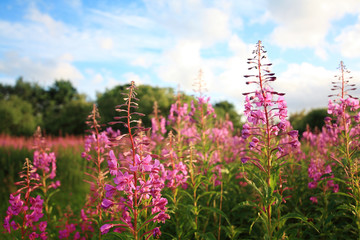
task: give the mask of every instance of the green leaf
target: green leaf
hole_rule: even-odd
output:
[[[350,204],[341,204],[341,205],[337,207],[337,209],[342,210],[346,210],[352,212],[352,214],[356,215],[356,210],[355,206],[354,206]]]
[[[251,234],[253,227],[260,217],[260,215],[258,212],[258,217],[254,220],[250,226],[249,230],[249,234]]]
[[[217,192],[215,191],[207,191],[209,192],[205,192],[201,194],[197,197],[196,202],[201,198],[207,195],[217,194]]]
[[[53,191],[48,195],[48,199],[49,199],[56,193],[60,191],[60,190],[58,187],[57,189]]]
[[[335,192],[337,193],[333,193],[333,195],[337,195],[351,198],[355,198],[349,194],[341,192]]]
[[[245,178],[246,182],[257,191],[260,196],[261,199],[265,198],[264,197],[263,193],[262,192],[256,185],[254,182],[247,178]]]
[[[238,208],[245,207],[252,207],[256,208],[259,212],[263,210],[256,204],[256,203],[248,201],[244,201],[244,202],[239,203],[230,211],[234,211],[238,209]]]
[[[230,221],[225,213],[219,209],[218,208],[208,207],[203,206],[201,209],[201,211],[204,210],[209,210],[218,214],[225,218],[225,220],[229,223],[227,224],[231,224]]]
[[[114,232],[110,232],[104,236],[103,237],[104,240],[110,240],[119,239],[123,240],[134,239],[132,235],[128,233],[122,233]]]
[[[214,237],[213,233],[209,232],[207,232],[204,237],[205,237],[206,240],[216,240],[215,235]]]
[[[292,224],[285,225],[287,224],[285,224],[288,219],[297,219],[302,221],[302,223],[303,223],[310,226],[314,229],[319,233],[320,233],[318,229],[316,227],[312,222],[308,221],[308,218],[301,214],[297,213],[289,213],[281,217],[278,223],[278,226],[280,223],[283,227],[276,233],[278,238],[280,238],[283,234],[284,232],[290,228],[294,227],[298,225],[298,223]]]
[[[193,198],[193,194],[192,196],[189,192],[182,190],[181,193],[186,195],[187,196],[192,200],[195,200]]]

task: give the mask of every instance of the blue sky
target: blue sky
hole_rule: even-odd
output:
[[[333,78],[342,59],[354,78],[354,84],[360,85],[360,0],[256,0],[252,1],[232,0],[173,0],[95,1],[67,0],[61,1],[41,1],[1,0],[0,5],[0,83],[13,84],[20,75],[26,80],[36,82],[45,87],[51,85],[55,79],[70,79],[80,93],[86,93],[91,99],[95,99],[96,93],[133,80],[138,84],[149,84],[154,86],[179,88],[189,94],[194,94],[192,85],[200,68],[203,72],[208,91],[206,95],[210,96],[213,102],[227,100],[235,104],[240,112],[243,108],[243,93],[252,90],[254,86],[246,86],[243,75],[248,74],[246,61],[258,40],[262,40],[278,80],[273,85],[274,89],[286,93],[285,98],[291,112],[326,106]],[[360,96],[358,90],[355,95]]]

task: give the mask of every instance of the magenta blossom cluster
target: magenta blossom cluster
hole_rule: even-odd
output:
[[[187,179],[189,178],[187,168],[187,166],[181,162],[174,164],[174,169],[170,170],[171,169],[168,170],[162,169],[163,174],[162,176],[163,180],[166,184],[166,186],[172,189],[174,189],[180,186],[182,186],[182,188],[186,189],[188,185],[187,184]]]
[[[105,150],[109,148],[110,142],[108,135],[109,132],[112,135],[117,135],[116,132],[112,131],[112,129],[105,131],[104,131],[98,134],[94,133],[85,137],[85,147],[84,145],[85,150],[82,154],[81,156],[89,161],[93,160],[93,156],[91,153],[92,150],[98,151],[98,149],[101,154],[105,153]]]
[[[47,178],[54,179],[56,176],[56,157],[54,152],[46,153],[48,152],[43,152],[36,150],[33,155],[33,165],[34,163],[32,178],[37,180],[38,181],[42,183],[41,178],[45,177],[45,181]],[[55,180],[57,181],[50,182],[46,187],[48,189],[52,188],[54,189],[59,188],[61,184],[59,180]],[[38,170],[42,170],[44,174],[43,177],[39,175]]]
[[[321,158],[312,158],[308,169],[308,175],[312,180],[313,181],[309,182],[308,186],[311,190],[317,187],[319,181],[322,180],[326,179],[326,188],[332,188],[334,193],[339,191],[339,186],[338,184],[334,184],[334,181],[330,179],[335,177],[333,176],[335,175],[329,175],[332,174],[332,170],[330,165],[325,165],[325,161]],[[325,174],[331,176],[326,176],[324,177]]]
[[[102,234],[107,233],[111,228],[116,227],[114,231],[121,232],[126,228],[134,232],[134,224],[131,216],[135,209],[150,209],[153,216],[148,222],[163,222],[170,217],[166,212],[167,199],[161,196],[161,190],[165,187],[164,182],[160,175],[160,170],[165,168],[157,159],[153,160],[150,154],[143,158],[136,154],[134,163],[128,159],[128,168],[118,167],[118,160],[115,156],[114,152],[110,149],[108,162],[109,164],[110,174],[114,175],[113,181],[115,185],[105,184],[106,198],[103,198],[102,207],[116,212],[123,211],[119,220],[123,223],[117,224],[106,224],[101,227]],[[152,231],[156,232],[158,231],[155,227]]]
[[[346,99],[341,98],[337,101],[336,101],[329,99],[328,108],[328,113],[333,115],[340,116],[344,113],[344,109],[350,108],[350,111],[354,111],[358,109],[360,107],[359,102],[359,100],[351,97],[347,97]],[[355,118],[358,118],[358,114],[357,117]]]
[[[265,146],[265,140],[263,136],[268,135],[272,138],[286,134],[290,137],[288,141],[280,143],[274,147],[278,152],[283,153],[284,145],[288,144],[295,148],[296,148],[301,144],[298,140],[298,130],[293,130],[287,131],[290,125],[287,119],[287,106],[283,96],[273,90],[269,87],[265,87],[262,91],[256,90],[253,96],[250,97],[246,94],[245,103],[245,109],[244,113],[247,118],[247,123],[243,124],[242,137],[246,139],[252,136],[249,146],[249,150],[260,152],[261,148]],[[277,117],[278,121],[274,121]]]
[[[33,168],[31,177],[42,185],[43,181],[47,184],[46,188],[47,190],[51,188],[56,189],[61,185],[60,181],[59,180],[53,181],[46,183],[47,178],[54,179],[56,176],[56,156],[54,152],[47,153],[47,152],[36,150],[33,155]],[[39,175],[39,170],[43,170],[41,171],[45,174]],[[41,179],[45,177],[44,181]]]
[[[164,140],[164,134],[167,132],[166,127],[166,119],[163,117],[162,116],[159,120],[156,113],[156,117],[152,118],[151,119],[152,126],[151,143],[152,146],[150,146],[148,147],[155,148],[155,146],[163,140]]]
[[[166,119],[163,117],[161,117],[159,121],[159,123],[156,118],[152,118],[151,120],[152,126],[152,134],[155,135],[160,131],[161,134],[165,134],[166,132]]]
[[[173,104],[172,104],[170,109],[170,113],[168,117],[168,124],[174,123],[178,120],[176,119],[181,119],[184,121],[188,121],[190,117],[189,118],[188,111],[188,105],[189,104],[185,103],[181,106],[179,102],[178,101]]]
[[[191,102],[191,110],[189,114],[190,117],[194,116],[196,112],[203,112],[204,105],[206,109],[206,110],[204,113],[204,117],[210,116],[214,118],[216,118],[216,114],[215,111],[210,102],[210,97],[205,98],[204,96],[201,96],[197,97],[197,106],[195,106],[195,103],[193,99]]]
[[[313,133],[309,130],[303,133],[303,139],[307,141],[307,145],[308,144],[313,147],[316,148],[319,154],[325,156],[327,155],[328,150],[327,150],[329,145],[335,145],[333,144],[337,142],[337,137],[339,133],[339,129],[332,126],[331,121],[331,120],[329,117],[325,118],[325,122],[327,125],[327,127],[323,127],[322,130],[319,134],[315,134]]]
[[[332,115],[337,118],[337,123],[332,124],[330,119],[328,116],[325,120],[326,126],[330,129],[340,128],[337,132],[339,132],[339,130],[345,130],[344,127],[344,122],[346,125],[346,132],[347,130],[348,132],[351,127],[352,122],[360,123],[360,112],[357,113],[352,116],[348,113],[351,112],[356,112],[356,110],[360,108],[359,101],[359,100],[351,97],[347,97],[346,99],[341,98],[337,100],[329,100],[328,107],[328,113]],[[349,132],[351,136],[352,135],[357,135],[355,134],[354,134],[355,128],[351,130],[354,132]],[[341,125],[341,121],[343,122]]]
[[[219,128],[214,127],[211,132],[213,133],[208,137],[215,143],[227,143],[234,129],[233,124],[231,121],[225,121]]]
[[[30,209],[26,204],[26,199],[25,201],[21,199],[21,194],[15,195],[11,193],[9,201],[10,205],[8,208],[7,213],[4,222],[4,227],[9,234],[11,232],[11,228],[15,230],[22,229],[22,235],[28,235],[29,239],[47,239],[47,231],[46,233],[47,221],[39,222],[39,220],[44,216],[43,211],[43,199],[38,195],[36,198],[30,197],[29,200]],[[10,221],[16,216],[20,216],[23,221],[22,223],[17,222],[14,220]],[[27,234],[28,230],[32,233]]]

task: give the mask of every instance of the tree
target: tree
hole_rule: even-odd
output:
[[[297,113],[291,114],[289,119],[291,124],[292,124],[293,128],[299,131],[300,135],[306,130],[307,124],[313,132],[316,128],[320,130],[324,125],[324,120],[326,116],[329,116],[326,108],[322,108],[320,109],[313,109],[311,110],[307,113],[304,111]]]
[[[61,108],[57,110],[53,109],[52,113],[48,112],[48,116],[44,119],[45,127],[47,133],[53,135],[80,135],[84,134],[87,127],[85,122],[90,112],[92,107],[92,103],[85,100],[85,96],[78,99],[69,101],[63,104]]]
[[[241,127],[241,115],[237,113],[236,109],[235,111],[235,106],[231,103],[227,101],[221,101],[217,103],[214,106],[215,111],[219,119],[226,119],[230,120],[233,124],[235,130],[240,129]]]
[[[21,135],[30,136],[36,131],[36,127],[39,122],[36,118],[33,113],[33,109],[31,104],[21,99],[17,96],[13,96],[8,97],[10,98],[6,100],[4,99],[0,100],[0,127],[1,125],[0,132],[3,133],[17,135]]]
[[[174,92],[172,88],[164,88],[154,87],[147,85],[139,85],[136,90],[139,105],[138,112],[145,114],[145,115],[142,119],[143,124],[147,127],[151,127],[151,118],[153,111],[153,107],[156,100],[161,116],[168,116],[171,104],[175,101]],[[109,90],[106,90],[103,94],[98,93],[97,98],[97,103],[102,123],[108,123],[114,120],[114,117],[119,115],[115,110],[115,106],[119,105],[124,103],[124,96],[121,94],[126,92],[126,88],[130,85],[126,84],[127,85],[119,85]],[[120,130],[123,127],[118,126]]]
[[[72,100],[76,98],[77,94],[77,90],[73,87],[72,83],[68,80],[56,80],[54,84],[49,88],[48,92],[50,99],[54,100],[56,105],[61,105],[67,103]]]

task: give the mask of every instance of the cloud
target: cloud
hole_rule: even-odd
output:
[[[96,73],[93,78],[92,77],[91,83],[96,85],[101,84],[104,82],[104,78],[100,73]]]
[[[341,33],[335,40],[339,46],[342,55],[345,57],[353,58],[360,57],[360,50],[359,52],[360,46],[360,41],[357,40],[360,39],[360,14],[358,17],[358,22],[354,25],[345,28]]]
[[[102,26],[102,28],[109,29],[125,29],[128,27],[136,29],[140,29],[149,31],[154,29],[156,27],[153,21],[145,16],[130,14],[126,12],[121,8],[119,13],[119,8],[114,11],[105,11],[97,9],[89,9],[90,15],[86,17],[90,21]]]
[[[51,37],[59,37],[66,32],[66,28],[63,23],[59,21],[55,21],[52,17],[47,14],[41,13],[37,8],[33,7],[31,7],[28,11],[27,15],[24,17],[34,23],[38,23],[39,25],[37,26],[41,26],[46,27],[41,30],[49,34],[50,34]]]
[[[163,64],[157,67],[156,72],[162,81],[166,82],[170,82],[180,84],[182,89],[191,90],[194,77],[197,73],[199,69],[204,67],[202,58],[200,55],[201,43],[197,41],[183,40],[178,42],[174,48],[169,49],[163,53],[161,57]]]
[[[2,60],[0,58],[0,73],[6,76],[16,76],[14,77],[22,76],[26,79],[30,79],[34,81],[42,83],[46,85],[52,83],[56,79],[69,79],[76,85],[85,78],[80,71],[74,66],[70,60],[72,55],[66,53],[63,57],[56,60],[55,59],[51,59],[35,61],[27,57],[21,57],[18,53],[14,52],[7,52]]]
[[[213,56],[203,57],[201,53],[202,47],[201,43],[196,41],[179,41],[175,47],[164,52],[161,58],[163,63],[157,68],[156,73],[162,81],[179,85],[181,89],[185,91],[189,94],[195,94],[193,85],[201,68],[203,74],[202,78],[206,87],[205,95],[211,96],[212,101],[228,100],[235,103],[240,111],[244,99],[242,93],[251,90],[251,87],[247,86],[243,77],[247,72],[247,63],[246,59],[251,56],[251,52],[254,46],[253,44],[246,44],[238,35],[234,34],[230,38],[227,43],[227,50],[230,56],[226,57]]]
[[[288,104],[289,111],[292,112],[303,109],[320,108],[327,107],[328,95],[331,94],[331,81],[335,80],[333,76],[337,72],[334,70],[328,70],[323,67],[313,65],[309,63],[304,62],[300,64],[289,64],[287,68],[284,72],[277,75],[277,79],[272,86],[276,91],[285,93],[285,99]]]
[[[229,16],[226,12],[219,8],[207,6],[201,1],[197,0],[187,0],[183,1],[171,0],[167,1],[159,0],[155,1],[145,0],[145,2],[149,15],[161,28],[166,30],[169,34],[177,39],[186,39],[194,41],[199,41],[206,46],[210,46],[229,37],[231,33],[229,22]]]
[[[266,13],[277,25],[270,36],[273,43],[284,48],[299,48],[310,47],[321,48],[321,46],[326,40],[327,35],[332,26],[331,23],[335,20],[342,18],[345,14],[352,13],[359,13],[360,6],[360,2],[356,0],[332,1],[328,1],[296,0],[292,1],[282,0],[276,0],[272,1],[268,0],[267,6],[268,12]],[[319,54],[323,54],[319,49]]]
[[[41,12],[36,6],[31,6],[26,12],[25,19],[28,21],[21,21],[13,22],[0,20],[0,47],[5,48],[12,49],[32,58],[40,59],[60,57],[65,52],[71,52],[75,61],[93,62],[121,60],[128,61],[132,61],[141,54],[154,49],[160,51],[162,47],[167,47],[166,40],[161,34],[155,34],[151,32],[154,28],[152,21],[147,18],[139,16],[131,16],[124,14],[118,16],[97,10],[88,10],[82,19],[88,22],[79,22],[75,23],[58,21],[54,19],[51,15]]]
[[[110,50],[113,49],[113,45],[114,45],[112,38],[108,37],[109,38],[105,38],[101,39],[100,45],[102,49],[106,50]]]
[[[15,20],[0,20],[0,74],[5,77],[23,75],[27,78],[51,81],[56,78],[69,78],[75,81],[90,95],[94,92],[133,80],[148,84],[175,87],[180,84],[182,90],[192,94],[194,81],[200,68],[204,72],[203,78],[207,84],[208,93],[215,101],[228,99],[238,105],[243,105],[242,93],[252,90],[253,86],[246,85],[243,75],[248,73],[246,59],[251,56],[254,44],[249,45],[246,39],[270,38],[276,49],[281,51],[273,63],[287,68],[285,72],[276,74],[279,78],[275,86],[286,91],[290,109],[312,107],[309,96],[315,95],[313,89],[318,93],[330,88],[327,84],[332,79],[324,76],[334,71],[307,63],[296,63],[299,48],[312,48],[312,53],[325,60],[338,52],[330,51],[335,41],[326,39],[337,35],[335,42],[342,55],[348,57],[359,57],[359,43],[351,40],[360,38],[360,17],[357,24],[344,28],[341,32],[336,24],[346,20],[347,14],[359,14],[360,4],[359,0],[345,0],[340,3],[336,1],[286,0],[263,0],[247,1],[225,0],[214,1],[196,0],[144,0],[145,8],[141,3],[101,5],[87,5],[79,0],[72,7],[70,1],[64,4],[68,6],[67,13],[77,14],[73,19],[61,14],[52,15],[46,4],[32,5],[23,11],[26,15]],[[282,51],[281,48],[295,48],[289,61],[288,51]],[[314,98],[314,106],[324,100],[319,98]],[[59,6],[52,3],[51,7]],[[287,65],[288,61],[295,63]],[[306,61],[314,56],[310,55]],[[121,66],[115,69],[114,65]],[[147,74],[143,72],[146,68]]]
[[[71,7],[77,10],[80,9],[81,9],[82,5],[83,7],[82,0],[65,0],[65,3],[69,5]]]
[[[137,86],[138,85],[144,84],[144,81],[139,75],[132,72],[128,72],[122,75],[123,82],[124,80],[127,83],[131,83],[133,80]]]
[[[143,68],[148,68],[150,67],[157,62],[159,62],[158,54],[153,54],[145,53],[140,56],[138,56],[131,61],[130,64],[134,66],[139,66]]]

